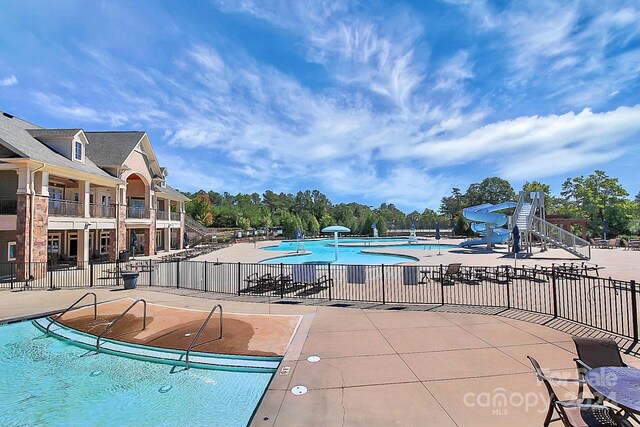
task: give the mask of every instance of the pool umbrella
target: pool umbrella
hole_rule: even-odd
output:
[[[333,226],[329,226],[322,229],[322,232],[328,233],[333,232],[334,234],[335,259],[336,262],[338,259],[338,234],[341,232],[348,232],[352,231],[349,228],[341,226],[335,225]]]
[[[518,227],[517,224],[513,227],[512,231],[513,241],[514,263],[514,268],[516,265],[518,252],[520,252],[520,232]]]
[[[608,228],[608,224],[606,220],[607,219],[603,219],[602,226],[603,230],[603,234],[605,241],[607,238]]]
[[[186,248],[189,244],[189,240],[187,232],[185,231],[183,235],[183,246]]]
[[[439,240],[441,239],[440,228],[439,222],[437,222],[435,228],[435,238],[438,242],[438,255],[441,255],[440,250]]]

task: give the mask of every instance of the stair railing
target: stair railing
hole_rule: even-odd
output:
[[[533,217],[532,230],[537,233],[540,237],[545,239],[550,243],[554,244],[563,249],[568,250],[583,259],[591,259],[591,247],[589,242],[579,237],[574,234],[563,229],[538,217]]]

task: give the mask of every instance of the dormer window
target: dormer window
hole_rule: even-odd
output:
[[[74,155],[74,159],[80,161],[82,161],[82,152],[83,144],[80,142],[76,141],[75,144]]]

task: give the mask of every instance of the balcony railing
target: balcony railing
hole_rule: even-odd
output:
[[[150,209],[142,207],[139,207],[129,206],[127,210],[127,218],[140,219],[149,219],[150,217]]]
[[[180,221],[180,213],[178,212],[171,212],[171,220],[174,221]]]
[[[115,205],[90,204],[90,216],[94,218],[115,218]]]
[[[168,220],[168,214],[170,214],[166,211],[165,211],[160,210],[156,211],[156,216],[157,220]]]
[[[0,199],[0,215],[15,215],[17,212],[17,200],[15,199]]]
[[[84,208],[83,203],[78,202],[74,201],[55,199],[50,199],[49,202],[49,212],[48,212],[50,216],[84,216]]]

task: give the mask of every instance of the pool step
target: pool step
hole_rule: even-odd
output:
[[[264,357],[205,353],[192,351],[190,354],[189,363],[191,367],[206,369],[228,370],[246,372],[262,372],[271,373],[275,372],[282,358],[278,357]],[[102,338],[100,345],[100,352],[159,363],[163,363],[178,366],[185,366],[185,351],[153,347]],[[97,337],[65,326],[55,321],[50,330],[50,335],[86,349],[95,351]],[[44,332],[51,321],[48,317],[33,320],[33,324]]]

